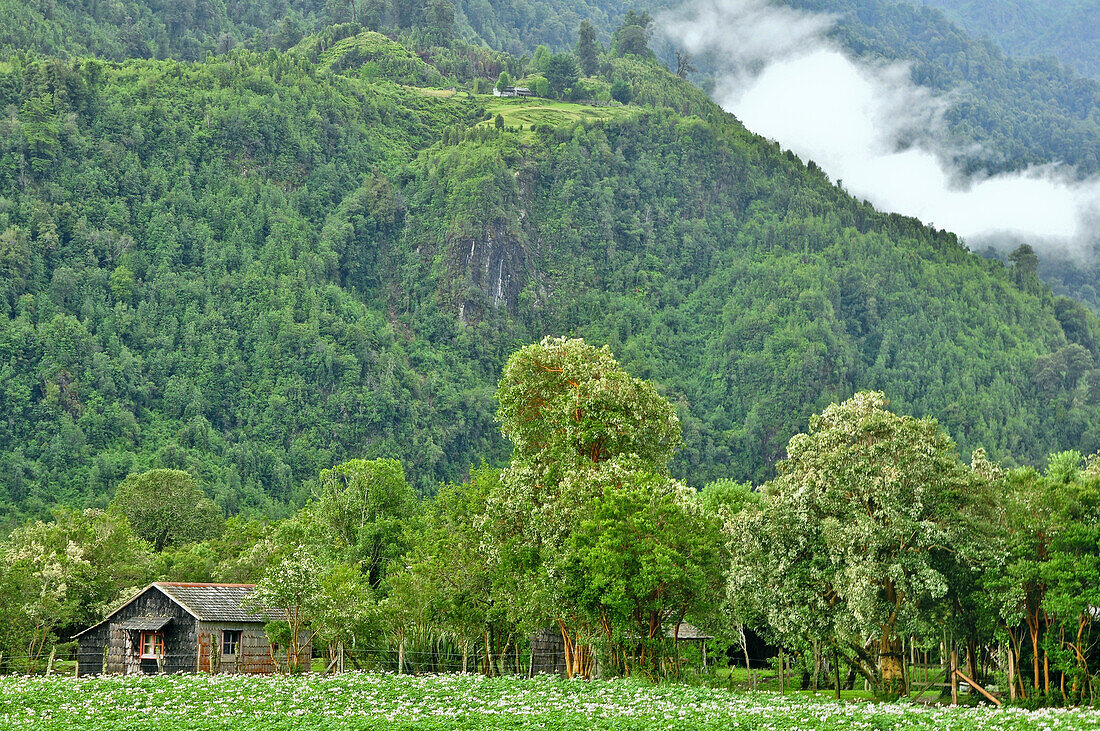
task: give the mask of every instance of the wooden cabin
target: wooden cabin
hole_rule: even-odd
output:
[[[78,675],[106,673],[136,674],[167,673],[242,673],[269,674],[276,670],[277,649],[271,646],[264,628],[266,622],[282,618],[278,611],[257,611],[244,605],[244,601],[255,589],[254,585],[169,582],[155,582],[111,612],[103,621],[76,634]],[[308,665],[310,647],[304,649],[303,661]]]

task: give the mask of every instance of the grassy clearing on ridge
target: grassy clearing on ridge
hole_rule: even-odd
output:
[[[493,118],[499,113],[503,118],[506,127],[523,127],[528,130],[531,126],[544,124],[553,126],[580,121],[610,120],[628,116],[633,112],[629,107],[619,106],[598,107],[568,102],[563,102],[540,98],[500,98],[489,96],[478,97],[484,104],[486,109]],[[494,121],[490,119],[481,125],[493,125]]]

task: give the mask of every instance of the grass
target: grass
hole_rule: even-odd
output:
[[[742,691],[749,691],[753,689],[753,683],[744,667],[719,667],[711,670],[707,678],[708,684],[717,687],[730,687]],[[780,692],[779,674],[773,669],[754,670],[756,674],[756,691]],[[873,691],[861,689],[841,690],[841,700],[864,702],[874,700]],[[827,687],[814,693],[803,689],[792,690],[789,683],[785,691],[793,694],[835,700],[835,692]],[[797,683],[799,678],[796,673],[792,681]]]
[[[491,127],[497,114],[503,116],[505,127],[522,128],[524,133],[529,132],[532,125],[545,125],[554,126],[581,121],[611,120],[628,116],[633,112],[628,107],[618,106],[599,107],[567,102],[563,102],[540,98],[500,98],[486,95],[477,97],[483,104],[492,118],[479,124]]]
[[[442,89],[401,85],[407,89],[413,91],[423,96],[448,99],[460,94],[453,88]],[[465,91],[460,93],[470,96]]]
[[[266,731],[270,729],[528,729],[762,729],[940,729],[1002,731],[1030,729],[1100,729],[1100,711],[995,709],[988,707],[928,708],[898,703],[840,703],[793,694],[731,692],[720,688],[665,683],[657,686],[631,680],[569,681],[553,678],[487,678],[473,675],[432,675],[410,676],[357,672],[327,677],[316,674],[288,677],[209,676],[15,677],[0,678],[0,728],[16,731],[109,731],[157,729]]]

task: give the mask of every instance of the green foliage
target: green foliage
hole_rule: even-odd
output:
[[[319,40],[315,43],[305,42],[299,49],[317,59],[322,67],[326,67],[337,73],[371,80],[384,79],[397,83],[424,86],[438,86],[443,84],[443,76],[438,70],[401,45],[376,32],[365,32],[339,41],[321,52],[322,45]]]
[[[1029,467],[995,474],[1003,497],[1004,530],[998,547],[1005,559],[981,578],[988,607],[1011,642],[1017,655],[1017,677],[1009,681],[1018,684],[1020,697],[1036,702],[1051,693],[1050,672],[1071,679],[1065,686],[1065,704],[1084,703],[1089,696],[1089,667],[1095,645],[1092,626],[1100,575],[1100,466],[1095,455],[1082,469],[1082,454],[1074,451],[1051,454],[1044,474]]]
[[[613,663],[626,672],[634,669],[655,678],[660,670],[665,621],[678,620],[707,601],[707,561],[715,533],[698,545],[693,538],[707,535],[706,520],[696,520],[682,486],[668,479],[667,463],[680,443],[680,424],[671,406],[650,383],[625,374],[606,347],[597,349],[578,339],[546,338],[511,355],[497,391],[502,430],[514,446],[511,463],[501,476],[499,489],[491,495],[488,510],[500,565],[512,575],[511,616],[538,626],[555,622],[567,644],[567,673],[590,676],[593,670],[586,654],[590,636],[599,630],[609,644]]]
[[[0,492],[10,525],[59,503],[99,506],[126,475],[160,467],[195,474],[223,512],[284,516],[308,497],[307,481],[348,458],[398,457],[418,494],[463,477],[472,460],[502,461],[509,449],[493,424],[493,384],[514,344],[563,331],[612,345],[632,371],[656,382],[683,418],[685,446],[672,470],[699,484],[721,477],[764,480],[811,412],[866,386],[883,389],[903,413],[936,413],[965,450],[984,444],[994,458],[1037,462],[1055,448],[1099,449],[1095,318],[1054,301],[1042,285],[965,252],[952,237],[851,200],[811,168],[749,134],[690,84],[635,56],[610,59],[614,77],[629,81],[635,97],[628,108],[560,106],[527,100],[485,100],[405,88],[339,63],[361,51],[393,58],[396,79],[424,70],[380,36],[346,28],[285,54],[238,52],[199,64],[15,61],[0,68],[2,104],[33,120],[56,118],[56,143],[30,144],[19,124],[0,127],[0,237],[4,313],[0,318]],[[424,57],[465,72],[510,70],[506,57],[457,45]],[[500,113],[506,130],[484,123]]]
[[[405,559],[408,574],[417,578],[412,584],[430,608],[432,625],[439,631],[455,639],[466,652],[481,641],[486,628],[495,629],[498,636],[507,633],[505,598],[506,577],[493,562],[488,533],[485,529],[489,496],[500,489],[500,470],[484,466],[471,470],[469,482],[443,485],[434,498],[425,504],[420,518],[411,532],[410,550]],[[410,596],[398,596],[390,601],[391,608],[400,601],[407,606]],[[397,612],[403,616],[413,615],[405,605]]]
[[[612,38],[612,52],[618,56],[633,55],[645,58],[653,58],[653,52],[648,46],[653,30],[653,19],[647,12],[630,10],[625,15],[620,26],[615,31]]]
[[[60,511],[51,522],[35,521],[13,531],[2,544],[3,567],[0,571],[0,649],[21,669],[40,667],[45,648],[58,639],[97,621],[106,608],[148,582],[153,576],[153,556],[149,545],[136,536],[124,517],[94,509],[82,512]]]
[[[563,576],[566,596],[601,628],[611,663],[621,673],[658,679],[662,672],[661,661],[671,648],[667,637],[687,616],[709,618],[721,594],[721,572],[715,570],[722,562],[724,544],[717,515],[701,510],[695,492],[680,485],[659,480],[646,473],[632,473],[621,486],[606,491],[594,503],[591,518],[584,520],[567,539]]]
[[[197,542],[219,534],[222,529],[223,517],[217,507],[211,502],[191,474],[178,470],[159,469],[129,476],[118,485],[111,503],[111,509],[127,518],[137,535],[151,544],[159,552],[166,546]]]
[[[562,98],[566,91],[573,88],[577,83],[580,71],[576,60],[571,54],[559,53],[551,56],[547,59],[542,70],[548,82],[550,94],[557,98]]]
[[[523,348],[508,358],[497,394],[502,431],[513,445],[512,471],[530,468],[545,476],[545,487],[558,484],[566,473],[582,465],[596,465],[618,459],[636,460],[647,469],[662,471],[680,443],[680,425],[674,411],[650,383],[625,374],[607,347],[595,348],[578,339],[546,337],[541,343]]]
[[[948,17],[975,37],[989,37],[995,40],[1009,53],[1016,56],[1037,57],[1055,56],[1063,63],[1073,67],[1082,75],[1100,78],[1100,27],[1095,22],[1095,4],[1050,2],[1046,0],[1018,0],[998,8],[991,7],[986,3],[973,0],[923,0],[922,4],[939,8]]]
[[[633,96],[633,88],[627,80],[621,78],[614,81],[611,86],[610,90],[611,98],[623,104],[629,104]]]
[[[253,611],[266,612],[277,617],[269,622],[268,633],[270,641],[286,646],[286,671],[293,673],[308,670],[310,655],[305,651],[321,627],[319,620],[328,605],[322,581],[325,568],[321,561],[304,547],[299,546],[277,563],[269,567],[253,592],[245,600],[246,606]]]
[[[950,441],[933,420],[897,416],[886,410],[882,394],[863,392],[811,419],[809,432],[792,438],[777,478],[764,486],[765,497],[758,510],[748,511],[729,525],[736,558],[730,572],[731,594],[756,597],[770,625],[782,635],[826,640],[853,658],[849,661],[876,682],[876,688],[891,692],[904,687],[899,638],[936,633],[943,612],[941,601],[949,594],[948,569],[954,563],[979,571],[983,563],[981,529],[990,522],[981,512],[990,508],[988,486],[959,461]],[[863,666],[867,636],[878,644],[879,671]]]
[[[582,72],[584,76],[589,77],[595,76],[599,69],[599,51],[595,29],[588,20],[583,20],[579,26],[575,54]]]
[[[345,560],[357,562],[365,573],[371,586],[376,588],[384,578],[388,563],[402,554],[404,548],[402,541],[405,525],[416,512],[416,497],[405,479],[401,463],[394,459],[352,460],[322,471],[318,480],[313,514],[336,539],[337,546],[344,551]]]

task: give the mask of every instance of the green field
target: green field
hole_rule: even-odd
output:
[[[547,125],[554,126],[582,121],[608,120],[628,116],[637,111],[621,106],[595,106],[537,98],[499,98],[491,96],[478,96],[479,100],[483,101],[488,112],[494,117],[499,113],[508,127],[525,127],[529,130],[531,125]],[[492,126],[493,119],[480,124]]]
[[[295,677],[187,676],[76,678],[9,677],[0,679],[0,729],[107,731],[117,729],[342,729],[413,728],[423,729],[540,728],[569,729],[905,729],[1100,729],[1100,710],[1059,710],[1031,712],[1017,709],[923,707],[881,703],[839,703],[767,692],[753,694],[671,684],[655,686],[633,681],[567,681],[555,679],[486,678],[472,675],[399,676],[382,674],[351,673],[326,677],[314,674]]]

